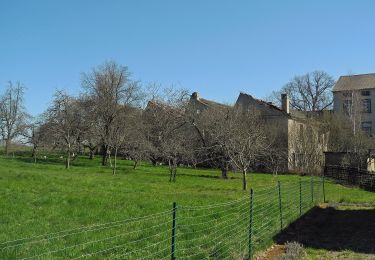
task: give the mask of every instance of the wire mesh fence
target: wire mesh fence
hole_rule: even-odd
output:
[[[280,182],[275,186],[265,187],[251,190],[250,194],[244,196],[236,200],[212,205],[191,207],[180,205],[174,203],[170,210],[147,216],[88,226],[4,242],[0,243],[0,258],[5,259],[54,259],[58,258],[81,259],[101,259],[105,258],[118,259],[196,259],[209,258],[222,259],[226,258],[245,259],[272,243],[272,237],[324,199],[324,183],[322,178],[311,178],[311,180],[302,180],[295,182]]]
[[[375,174],[371,173],[366,170],[351,167],[333,166],[325,166],[324,173],[325,177],[335,180],[335,182],[345,185],[357,186],[363,189],[370,191],[375,191]]]

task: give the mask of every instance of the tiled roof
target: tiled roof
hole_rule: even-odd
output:
[[[337,82],[333,89],[333,92],[340,91],[360,90],[365,89],[370,89],[375,88],[375,73],[370,73],[372,74],[353,75],[347,76],[341,76]]]
[[[283,110],[270,102],[265,101],[260,99],[255,98],[252,96],[246,93],[242,92],[240,92],[240,94],[238,98],[237,99],[236,104],[240,104],[243,103],[243,100],[246,100],[246,102],[251,102],[251,100],[257,103],[264,108],[276,111],[279,113],[287,115],[287,113]]]
[[[214,107],[225,108],[230,108],[230,106],[225,104],[220,103],[213,101],[201,98],[200,97],[197,101],[202,103],[202,104],[206,105],[210,107]]]

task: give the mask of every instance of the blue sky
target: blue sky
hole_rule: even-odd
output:
[[[234,102],[239,92],[244,91],[260,98],[279,88],[294,76],[315,70],[324,70],[335,77],[350,73],[364,73],[375,72],[375,1],[316,1],[296,1],[214,0],[135,0],[131,1],[95,0],[34,1],[1,0],[0,5],[0,89],[4,88],[7,81],[21,81],[27,86],[26,104],[29,111],[35,115],[42,112],[47,106],[56,88],[67,90],[74,95],[80,92],[80,74],[107,60],[114,60],[129,67],[134,79],[140,80],[144,83],[157,82],[166,85],[174,85],[198,92],[205,98],[226,102]]]

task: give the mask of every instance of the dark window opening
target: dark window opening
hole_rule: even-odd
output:
[[[366,122],[362,122],[361,125],[362,130],[370,134],[372,130],[372,122],[370,121],[364,121]]]
[[[351,112],[352,108],[352,100],[344,100],[343,104],[343,108],[344,112],[348,113],[349,114]]]
[[[364,99],[363,98],[362,103],[363,112],[367,113],[371,113],[371,99]]]
[[[362,90],[364,91],[361,91],[361,95],[364,96],[370,96],[370,91],[366,90]]]

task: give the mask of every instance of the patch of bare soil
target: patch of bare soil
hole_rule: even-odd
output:
[[[286,252],[286,247],[283,245],[274,245],[267,249],[266,251],[259,255],[254,257],[254,260],[272,260],[279,256],[280,256]]]

